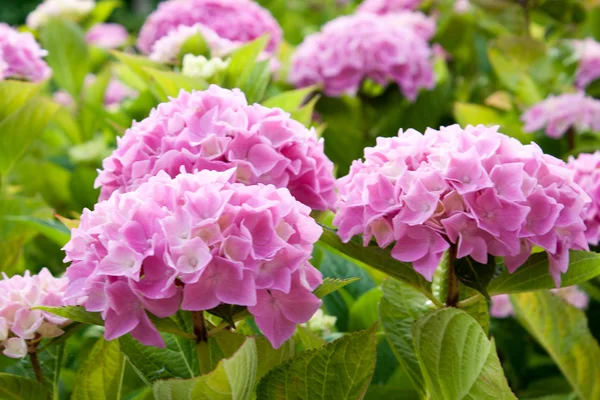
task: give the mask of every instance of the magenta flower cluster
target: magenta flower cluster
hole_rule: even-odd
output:
[[[93,211],[84,210],[79,228],[73,229],[71,240],[65,247],[68,261],[73,261],[65,275],[70,279],[66,298],[87,299],[84,304],[86,310],[101,312],[105,322],[107,340],[129,333],[145,345],[163,346],[163,341],[144,310],[149,311],[159,317],[171,316],[180,308],[193,311],[208,310],[222,304],[246,305],[259,327],[276,348],[293,334],[296,324],[307,322],[322,303],[312,292],[322,281],[321,275],[309,262],[314,245],[323,231],[309,215],[310,209],[294,199],[288,190],[270,185],[246,185],[234,183],[235,169],[224,172],[202,171],[192,174],[183,172],[173,179],[163,171],[132,192],[114,194],[106,201],[97,203]]]
[[[280,26],[268,11],[251,0],[190,0],[186,1],[170,0],[159,4],[158,9],[149,16],[141,30],[138,41],[138,48],[146,54],[151,54],[155,42],[175,29],[182,25],[187,26],[202,24],[211,29],[221,37],[236,42],[246,43],[265,35],[269,35],[271,39],[266,49],[273,54],[278,48],[282,38],[282,31]]]
[[[591,83],[600,77],[600,43],[591,38],[589,38],[582,40],[576,40],[572,42],[576,54],[579,60],[579,64],[576,74],[576,85],[581,89],[583,89]]]
[[[358,8],[358,12],[367,12],[382,15],[404,11],[409,10],[413,10],[418,7],[422,0],[364,0]]]
[[[182,91],[178,97],[160,105],[152,111],[149,117],[134,125],[119,139],[117,148],[112,155],[103,161],[103,168],[96,181],[96,186],[102,186],[100,200],[107,199],[114,191],[123,192],[134,189],[160,171],[165,171],[174,178],[183,166],[188,171],[206,169],[222,171],[237,166],[236,178],[238,182],[249,184],[263,183],[288,188],[297,200],[314,209],[324,210],[333,207],[335,200],[335,180],[333,176],[333,164],[324,154],[323,141],[318,139],[314,130],[309,130],[280,109],[264,107],[258,104],[248,105],[245,96],[239,89],[228,90],[211,84],[208,90],[189,93]]]
[[[577,131],[589,131],[596,132],[600,131],[600,100],[585,96],[584,92],[578,92],[574,93],[567,93],[556,96],[551,96],[533,106],[524,113],[521,118],[524,123],[524,130],[527,132],[534,132],[544,128],[546,135],[552,138],[560,138],[571,128]]]
[[[0,23],[0,80],[12,78],[28,80],[34,82],[42,81],[48,79],[51,75],[51,70],[43,59],[48,53],[40,47],[31,33],[27,32],[19,32],[15,29],[4,23]]]
[[[114,49],[119,48],[125,45],[129,37],[127,30],[122,25],[114,23],[103,23],[92,26],[86,34],[86,40],[88,43],[104,49]]]
[[[415,130],[401,131],[395,138],[379,138],[375,147],[365,149],[365,160],[354,161],[348,176],[339,179],[339,211],[333,221],[342,240],[346,241],[361,233],[366,246],[374,236],[377,243],[382,248],[393,244],[391,255],[400,261],[412,263],[413,267],[430,281],[444,251],[455,245],[457,258],[470,256],[479,263],[487,263],[488,254],[503,257],[508,270],[512,272],[526,261],[534,245],[547,250],[551,275],[559,286],[561,273],[568,269],[569,249],[588,249],[583,218],[590,199],[573,180],[573,174],[562,161],[546,154],[535,144],[525,145],[498,132],[497,128],[452,125],[438,130],[428,129],[423,136]]]
[[[3,273],[3,278],[0,282],[0,347],[5,355],[14,358],[22,358],[27,354],[29,345],[43,338],[57,337],[65,332],[61,329],[69,320],[44,311],[31,309],[37,306],[64,306],[62,298],[68,282],[66,278],[54,278],[48,270],[44,268],[38,275],[31,275],[27,270],[23,276],[15,275],[9,278]]]
[[[589,304],[589,296],[583,291],[576,286],[569,286],[563,288],[551,289],[552,293],[560,297],[569,304],[580,309],[586,309]],[[508,294],[500,294],[492,297],[491,301],[490,314],[492,317],[502,319],[514,315],[514,310],[510,301],[510,298]]]
[[[600,151],[591,154],[582,153],[576,159],[572,157],[569,160],[567,165],[575,173],[574,178],[575,182],[582,187],[591,198],[591,203],[585,213],[585,223],[587,228],[585,233],[589,244],[598,245],[600,241]]]
[[[365,79],[369,79],[383,86],[394,81],[409,100],[415,100],[420,89],[432,89],[435,83],[432,60],[432,51],[428,42],[435,30],[435,22],[419,13],[406,12],[381,16],[370,13],[359,13],[354,15],[340,17],[324,25],[321,32],[309,35],[293,54],[289,80],[299,88],[315,84],[322,85],[324,93],[330,96],[351,95],[356,93]]]

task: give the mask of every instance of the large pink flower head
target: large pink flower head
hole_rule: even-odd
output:
[[[107,49],[115,49],[124,46],[128,39],[129,35],[126,29],[122,25],[114,23],[103,23],[92,26],[86,34],[86,41],[90,44]]]
[[[51,70],[42,58],[46,56],[48,52],[40,47],[31,33],[27,32],[21,33],[4,23],[0,23],[0,79],[12,78],[29,80],[35,82],[46,80],[51,76]]]
[[[326,95],[333,96],[356,93],[364,79],[370,79],[382,85],[394,82],[399,86],[405,96],[412,101],[416,98],[420,89],[431,89],[435,85],[431,49],[427,41],[435,30],[435,23],[421,14],[411,13],[392,14],[381,16],[369,13],[361,13],[350,16],[340,17],[326,24],[319,33],[309,35],[293,54],[289,80],[298,87],[321,84]]]
[[[359,160],[352,164],[349,175],[338,180],[340,194],[338,204],[339,210],[334,220],[341,238],[346,241],[361,233],[367,246],[373,236],[380,248],[393,244],[391,255],[402,262],[411,262],[414,268],[430,281],[444,251],[454,245],[457,258],[470,256],[479,263],[486,263],[489,254],[503,257],[508,270],[512,272],[526,261],[533,246],[542,247],[548,252],[550,271],[558,287],[561,273],[568,269],[569,249],[588,249],[584,231],[585,208],[591,200],[573,180],[573,174],[562,161],[544,154],[536,144],[524,145],[515,139],[499,133],[497,127],[467,126],[464,130],[456,124],[439,130],[429,129],[422,135],[414,130],[402,131],[395,138],[379,138],[375,147],[365,149],[365,161]]]
[[[593,245],[598,245],[600,241],[600,150],[592,154],[581,153],[576,159],[571,156],[567,166],[575,172],[574,179],[577,184],[580,185],[591,198],[591,204],[587,209],[585,215],[585,223],[587,228],[585,232],[588,242]]]
[[[600,131],[600,100],[585,96],[584,92],[578,92],[574,93],[567,93],[556,96],[551,96],[533,106],[524,113],[521,118],[524,123],[524,130],[527,132],[534,132],[543,128],[547,136],[554,138],[561,138],[571,127],[577,131],[591,131],[595,132]]]
[[[359,12],[364,12],[373,13],[381,15],[409,10],[413,10],[418,7],[422,0],[364,0],[360,5],[357,10]]]
[[[576,85],[581,89],[583,89],[595,80],[600,78],[600,43],[591,38],[589,38],[582,40],[577,40],[571,41],[579,60],[579,64],[576,74]]]
[[[248,105],[245,96],[239,89],[228,90],[211,84],[208,90],[189,93],[182,91],[178,97],[160,105],[152,111],[149,117],[131,127],[118,142],[117,149],[104,162],[95,184],[102,187],[100,199],[106,199],[115,191],[123,192],[134,189],[160,171],[164,171],[175,177],[183,166],[186,170],[207,169],[222,171],[237,166],[236,178],[239,182],[247,184],[265,183],[287,188],[301,202],[312,208],[321,210],[332,208],[335,201],[333,165],[324,153],[322,140],[318,139],[314,130],[309,130],[280,109],[266,107],[256,104]]]
[[[271,53],[276,52],[282,39],[282,29],[270,13],[252,0],[170,0],[158,5],[158,9],[149,16],[141,30],[137,45],[145,54],[150,54],[156,41],[181,25],[190,26],[201,24],[211,29],[221,37],[232,41],[246,43],[265,35],[269,35],[271,39],[266,49]]]
[[[27,270],[23,276],[16,275],[10,278],[3,273],[0,282],[0,347],[5,355],[14,358],[23,358],[27,353],[29,345],[44,338],[56,337],[64,333],[60,328],[69,322],[69,320],[40,310],[31,309],[37,306],[60,306],[64,305],[62,298],[68,282],[66,278],[54,278],[48,270],[44,268],[38,275],[31,275]]]
[[[589,304],[589,296],[583,291],[576,286],[569,286],[563,288],[551,289],[552,293],[560,297],[569,304],[580,309],[586,309]],[[514,310],[510,301],[509,295],[505,294],[501,294],[492,297],[491,301],[490,314],[492,317],[502,319],[514,315]]]
[[[66,297],[87,299],[84,304],[87,310],[101,312],[105,322],[107,340],[130,333],[144,344],[160,346],[164,343],[144,310],[160,317],[172,316],[179,308],[186,310],[209,310],[221,304],[247,305],[257,324],[276,348],[292,335],[296,325],[307,321],[322,304],[312,292],[322,280],[320,273],[309,262],[314,244],[320,237],[322,230],[309,215],[311,209],[295,200],[287,189],[261,184],[248,186],[234,182],[235,169],[224,172],[202,171],[192,174],[183,172],[173,179],[163,171],[132,192],[113,194],[108,200],[98,203],[92,211],[84,210],[79,228],[73,229],[71,240],[65,247],[68,261],[73,261],[66,274],[70,281]]]

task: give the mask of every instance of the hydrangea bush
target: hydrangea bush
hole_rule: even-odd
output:
[[[168,0],[140,13],[144,2],[127,7],[115,1],[45,0],[20,17],[18,7],[0,8],[0,398],[23,399],[339,399],[495,399],[598,398],[600,269],[597,172],[600,168],[597,4],[568,1],[258,0]]]

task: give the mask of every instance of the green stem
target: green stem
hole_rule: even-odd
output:
[[[421,291],[428,299],[432,301],[432,302],[437,308],[441,308],[444,306],[432,293],[428,292],[425,290],[421,290]]]
[[[196,338],[196,351],[201,375],[204,375],[211,371],[210,364],[210,358],[208,342],[208,332],[207,332],[204,318],[203,311],[193,311],[192,316],[194,331]]]
[[[446,305],[450,307],[456,307],[459,301],[460,297],[460,292],[459,281],[456,275],[455,268],[456,250],[452,247],[449,251],[449,257],[448,264],[449,262],[448,275],[448,291],[446,301]]]
[[[464,308],[476,303],[482,299],[484,297],[479,293],[477,294],[464,300],[460,301],[456,304],[456,307],[460,308]]]

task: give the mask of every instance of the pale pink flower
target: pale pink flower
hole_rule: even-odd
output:
[[[590,245],[598,245],[600,241],[600,150],[592,154],[581,153],[577,158],[569,157],[568,167],[573,170],[575,174],[574,178],[575,182],[581,186],[591,198],[591,203],[585,212],[585,219],[586,229],[585,234]]]
[[[576,74],[576,85],[581,89],[583,89],[591,83],[600,77],[600,44],[592,38],[588,38],[583,40],[577,40],[571,41],[579,60],[579,64]]]
[[[576,286],[569,286],[563,288],[551,289],[552,293],[560,297],[574,307],[581,309],[586,309],[589,304],[589,296],[583,291]],[[492,299],[490,313],[491,317],[502,319],[514,315],[514,310],[510,301],[509,295],[505,294],[493,296]]]
[[[19,32],[15,29],[4,23],[0,23],[0,80],[12,78],[28,80],[34,82],[42,81],[48,79],[51,75],[51,70],[42,58],[46,56],[48,52],[40,47],[31,33],[27,32]]]
[[[74,21],[79,21],[91,12],[95,6],[94,0],[45,0],[34,9],[27,17],[26,23],[29,28],[35,30],[46,24],[51,18],[62,18]]]
[[[357,10],[359,12],[364,12],[373,13],[381,15],[403,11],[412,10],[416,9],[421,2],[421,0],[364,0],[360,5]]]
[[[104,49],[115,49],[124,46],[128,39],[129,35],[126,29],[122,25],[114,23],[101,23],[93,26],[90,29],[86,34],[86,40],[88,43]]]
[[[376,147],[365,149],[365,160],[354,161],[347,176],[338,180],[339,198],[337,205],[339,210],[333,222],[342,240],[347,241],[356,235],[362,235],[364,244],[368,245],[373,238],[381,248],[392,245],[391,255],[398,260],[412,263],[413,267],[427,279],[431,280],[445,250],[454,245],[458,259],[469,256],[479,263],[487,263],[489,255],[503,257],[510,272],[522,265],[530,254],[532,246],[543,247],[549,255],[550,272],[558,287],[561,273],[568,269],[568,249],[588,249],[583,218],[590,199],[573,179],[573,174],[562,161],[547,155],[535,144],[525,145],[498,132],[498,127],[468,126],[463,130],[458,124],[438,130],[428,128],[424,135],[411,129],[393,138],[378,138]]]

